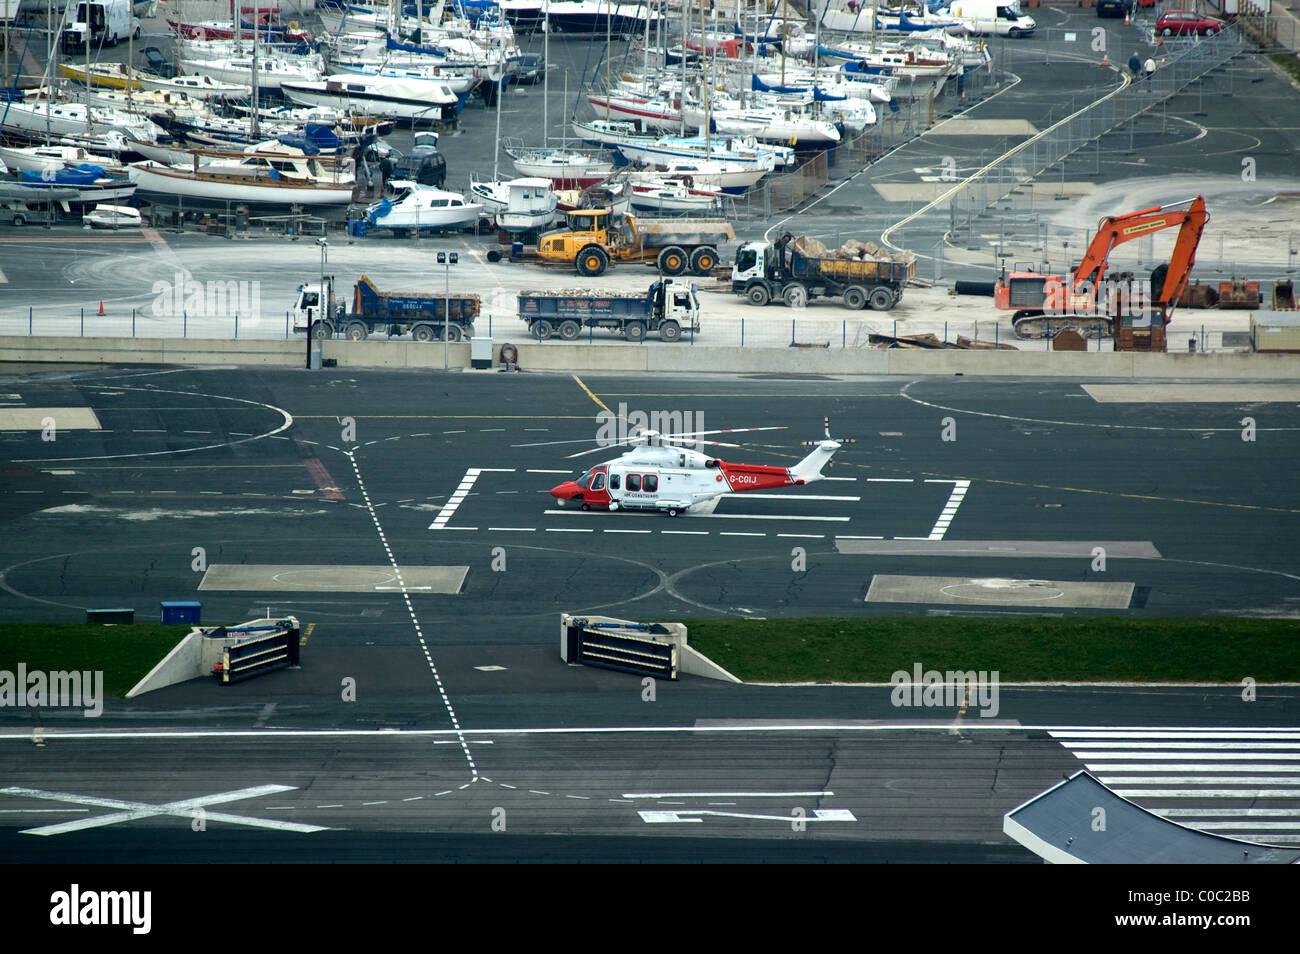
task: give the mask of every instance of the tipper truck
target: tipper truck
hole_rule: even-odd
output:
[[[680,341],[684,330],[699,332],[699,308],[695,285],[669,279],[653,282],[647,292],[593,291],[588,289],[523,292],[518,295],[519,318],[527,322],[531,337],[545,339],[557,334],[563,341],[577,340],[584,328],[601,328],[635,341],[641,341],[647,333],[657,333],[663,341]]]
[[[732,290],[757,306],[779,300],[792,307],[804,307],[812,299],[823,296],[840,297],[846,307],[856,310],[866,307],[883,311],[890,310],[902,298],[904,284],[915,275],[915,256],[909,252],[892,254],[869,243],[850,241],[833,253],[815,239],[785,234],[775,244],[759,241],[743,243],[738,250],[732,272]]]
[[[566,228],[544,232],[538,241],[537,254],[544,261],[573,263],[579,275],[594,276],[602,275],[611,262],[640,262],[657,265],[662,274],[672,276],[688,272],[703,276],[709,274],[719,261],[718,246],[735,239],[734,228],[724,219],[670,218],[640,218],[630,213],[615,214],[603,209],[569,211]]]
[[[450,321],[447,325],[447,337],[450,342],[474,335],[473,319],[480,313],[481,300],[477,294],[451,293],[432,291],[381,291],[367,276],[361,276],[354,286],[352,312],[348,313],[345,303],[335,301],[333,276],[325,276],[323,291],[319,282],[300,284],[294,310],[294,331],[298,333],[310,332],[316,338],[329,338],[340,332],[352,340],[363,340],[373,333],[383,333],[388,337],[399,336],[409,332],[416,341],[442,340],[445,317],[450,306]]]

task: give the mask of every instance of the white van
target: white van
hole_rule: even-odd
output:
[[[1019,0],[953,0],[948,9],[949,15],[959,20],[965,31],[971,34],[991,34],[1013,37],[1029,36],[1036,30],[1036,24],[1033,18],[1020,14]]]
[[[66,9],[63,28],[63,43],[65,51],[83,50],[88,41],[95,48],[116,44],[127,39],[130,34],[138,39],[141,31],[140,22],[133,14],[132,0],[69,0]]]

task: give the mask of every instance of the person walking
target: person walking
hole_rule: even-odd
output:
[[[1138,79],[1142,66],[1142,61],[1137,52],[1135,51],[1130,58],[1128,62],[1128,68],[1133,79]]]
[[[1153,75],[1157,67],[1154,58],[1148,57],[1143,65],[1143,69],[1145,78],[1150,79]]]

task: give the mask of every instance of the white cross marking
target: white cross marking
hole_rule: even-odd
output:
[[[29,829],[21,833],[47,836],[162,815],[170,815],[192,818],[195,810],[214,805],[293,790],[294,786],[269,784],[245,789],[160,804],[86,796],[18,787],[0,788],[0,794],[20,796],[121,810],[115,813]],[[222,813],[204,812],[205,819],[255,827],[308,833],[327,830],[323,827]]]

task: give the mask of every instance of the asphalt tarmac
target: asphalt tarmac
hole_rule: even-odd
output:
[[[1246,747],[1295,721],[1296,689],[1266,688],[1246,707],[1237,688],[1003,687],[997,718],[895,708],[883,688],[734,686],[691,677],[660,685],[649,703],[636,676],[564,665],[557,652],[559,612],[595,612],[628,618],[1042,612],[1144,615],[1295,615],[1299,569],[1294,549],[1295,405],[1255,402],[1248,383],[1227,403],[1160,403],[1157,384],[1140,403],[1097,403],[1082,382],[585,376],[383,372],[31,368],[0,380],[11,409],[90,407],[102,429],[3,432],[1,619],[68,620],[95,606],[131,606],[146,620],[159,600],[200,599],[206,622],[293,612],[304,624],[303,667],[226,688],[201,680],[109,705],[98,721],[62,710],[6,710],[0,717],[5,810],[0,816],[0,850],[7,859],[105,858],[131,843],[148,858],[222,859],[247,850],[282,859],[448,858],[478,851],[471,836],[510,836],[523,858],[636,856],[830,860],[1030,860],[1001,835],[1001,815],[1087,763],[1058,733],[1074,727],[1205,728],[1239,733]],[[597,439],[599,402],[619,412],[676,412],[698,429],[772,425],[723,459],[789,464],[829,414],[834,435],[858,438],[839,453],[829,481],[766,499],[725,499],[712,517],[581,513],[556,507],[546,490],[606,454],[567,459]],[[956,607],[922,591],[914,604],[865,602],[874,576],[1132,583],[1124,610],[988,604],[979,593]],[[393,565],[469,568],[458,595],[380,589]],[[959,482],[970,482],[941,538],[970,552],[851,553],[845,538],[879,551],[907,536],[928,538]],[[204,589],[193,548],[211,565],[271,565],[261,589]],[[94,821],[109,808],[72,797],[122,801],[135,820],[34,838],[31,828]],[[210,811],[211,841],[192,838],[188,800],[234,792],[233,803]],[[1142,544],[1098,574],[1076,547],[1095,542]],[[999,557],[1015,542],[1051,542],[1068,556]],[[1289,813],[1290,798],[1263,794],[1253,805]],[[454,511],[448,499],[474,469],[479,475]],[[351,584],[329,566],[371,567]],[[1241,440],[1244,415],[1257,419],[1255,441]],[[793,548],[805,548],[807,571],[791,571]],[[561,849],[534,834],[574,835]],[[356,680],[356,702],[341,700],[345,679]]]

